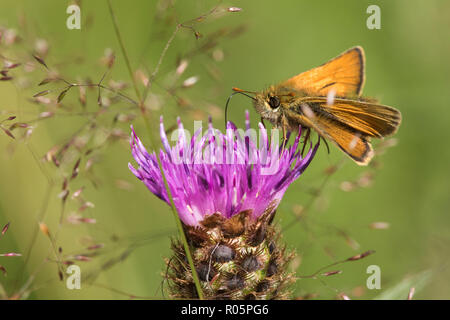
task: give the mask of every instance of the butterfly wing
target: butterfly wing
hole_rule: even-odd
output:
[[[331,105],[324,103],[322,106],[324,111],[334,116],[339,121],[369,136],[377,137],[379,138],[393,134],[396,132],[401,122],[401,113],[395,109],[387,106],[376,104],[354,101],[350,103],[346,101],[337,101]]]
[[[333,142],[359,165],[368,165],[374,154],[370,141],[370,137],[329,116],[322,112],[317,112],[315,108],[311,108],[306,104],[301,104],[302,112],[300,113],[293,110],[288,110],[288,118],[294,119],[299,123],[312,128],[321,136]]]
[[[335,98],[331,104],[324,97],[310,97],[301,99],[302,103],[306,103],[312,107],[317,113],[321,113],[358,131],[365,135],[380,138],[393,134],[396,132],[401,122],[401,114],[397,109],[387,106],[371,102],[338,98]]]
[[[331,92],[340,97],[355,96],[359,96],[362,90],[364,83],[364,52],[362,48],[358,46],[348,50],[320,66],[295,76],[280,84],[281,87],[291,88],[300,91],[306,91],[307,95],[312,96],[326,96]]]
[[[374,153],[368,137],[363,135],[359,132],[350,130],[343,124],[325,117],[321,117],[314,122],[319,132],[332,141],[359,165],[367,165],[373,157]]]
[[[401,113],[397,110],[388,106],[381,105],[370,102],[337,98],[330,105],[326,98],[322,97],[308,97],[306,98],[300,98],[295,102],[285,111],[287,119],[292,119],[294,123],[299,123],[305,126],[310,127],[317,131],[321,136],[333,142],[357,163],[360,165],[366,165],[374,155],[370,142],[371,137],[381,138],[396,132],[401,122]]]

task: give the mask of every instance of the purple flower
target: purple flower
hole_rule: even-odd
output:
[[[210,120],[207,132],[202,138],[202,128],[198,129],[191,139],[178,118],[178,130],[172,134],[172,138],[178,133],[176,144],[171,148],[165,132],[161,116],[160,133],[164,150],[160,150],[160,160],[177,210],[182,221],[187,225],[196,226],[205,216],[218,213],[227,218],[246,210],[250,210],[252,218],[257,219],[269,207],[275,210],[289,185],[301,175],[313,158],[319,143],[313,148],[311,144],[306,155],[302,158],[300,145],[301,127],[293,144],[283,150],[275,142],[279,139],[272,139],[270,145],[266,129],[259,122],[259,147],[257,147],[255,130],[250,129],[249,116],[246,112],[246,132],[238,129],[229,121],[225,135],[213,128]],[[158,164],[155,152],[149,154],[132,128],[131,148],[133,156],[139,166],[136,170],[130,163],[129,168],[135,176],[141,180],[153,194],[170,204]]]

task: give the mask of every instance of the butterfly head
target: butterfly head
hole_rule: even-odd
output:
[[[281,114],[281,101],[280,97],[276,95],[271,92],[264,92],[255,96],[254,104],[256,111],[260,114],[262,118],[268,120],[273,123],[277,123],[279,118]]]
[[[264,120],[267,120],[276,125],[279,124],[282,114],[283,106],[287,105],[292,98],[292,93],[280,92],[279,88],[275,86],[272,86],[262,92],[257,92],[245,91],[241,89],[237,88],[233,88],[233,94],[240,93],[245,95],[253,100],[253,103],[256,110]],[[250,96],[249,94],[254,95]]]

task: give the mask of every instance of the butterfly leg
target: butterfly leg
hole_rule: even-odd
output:
[[[329,155],[330,153],[330,149],[328,144],[325,138],[324,138],[320,136],[319,135],[319,139],[322,139],[324,142],[327,148],[327,151]]]
[[[266,128],[266,125],[265,125],[263,117],[261,117],[261,122],[264,128]]]
[[[281,126],[282,130],[283,137],[281,150],[282,150],[280,157],[282,157],[284,152],[287,141],[287,129],[288,125],[287,120],[284,116],[283,118],[282,116],[281,121],[279,126]]]
[[[282,149],[284,151],[288,138],[287,135],[287,131],[288,125],[287,120],[284,116],[282,119],[282,124],[281,122],[283,136]]]
[[[282,149],[284,150],[286,145],[287,139],[286,133],[286,129],[283,125],[282,130],[283,136]]]
[[[310,131],[311,131],[309,127],[307,127],[306,130],[305,136],[302,149],[301,154],[303,158],[305,149],[307,143],[310,138]]]

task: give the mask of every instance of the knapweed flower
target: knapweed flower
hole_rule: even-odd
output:
[[[182,221],[187,225],[197,226],[206,216],[217,213],[228,219],[241,211],[250,210],[252,218],[257,219],[270,205],[275,209],[282,198],[288,186],[300,176],[310,163],[317,147],[311,148],[305,156],[301,157],[301,150],[297,150],[299,145],[301,130],[292,146],[286,149],[280,154],[279,147],[273,143],[269,145],[267,133],[264,127],[259,123],[261,145],[258,149],[251,131],[247,113],[246,126],[247,136],[243,137],[233,123],[229,122],[226,134],[222,134],[213,128],[210,122],[207,133],[201,138],[201,127],[197,130],[191,140],[187,140],[187,132],[178,118],[178,133],[176,146],[171,147],[167,138],[161,117],[160,133],[164,149],[160,151],[160,158],[165,175],[173,197],[174,203]],[[139,166],[136,170],[130,163],[130,169],[147,187],[155,195],[170,204],[158,164],[155,153],[149,154],[133,130],[131,143],[132,153]]]
[[[172,139],[177,142],[171,147],[161,118],[160,133],[164,150],[159,151],[160,161],[176,208],[193,249],[194,262],[206,297],[239,299],[250,298],[264,299],[285,297],[285,291],[281,290],[293,279],[285,271],[286,262],[292,257],[277,243],[276,231],[271,224],[276,209],[289,185],[301,176],[312,160],[318,147],[311,145],[302,157],[301,128],[291,146],[279,147],[277,137],[268,138],[268,134],[263,125],[259,123],[259,146],[256,131],[251,129],[248,113],[246,113],[246,128],[245,132],[229,121],[225,134],[214,128],[210,120],[206,133],[202,136],[202,128],[197,129],[191,138],[178,118],[178,130],[172,134]],[[170,204],[155,152],[149,154],[132,129],[131,150],[138,167],[128,166],[134,175],[142,181],[153,194]],[[175,241],[172,246],[177,258],[169,261],[171,293],[174,297],[193,298],[197,297],[186,259],[182,245]]]

